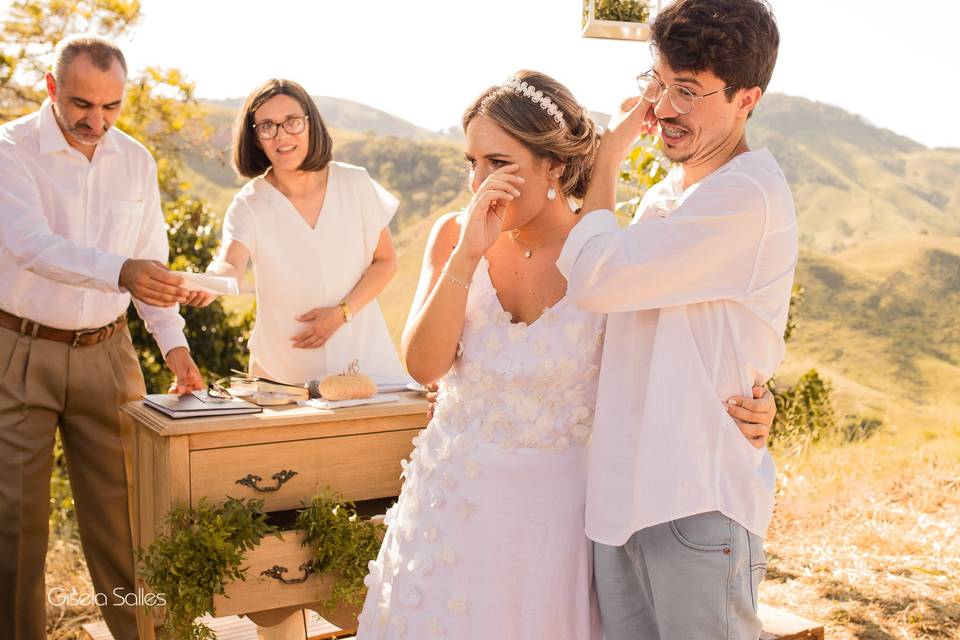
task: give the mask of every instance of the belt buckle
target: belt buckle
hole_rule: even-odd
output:
[[[100,333],[105,328],[101,327],[101,328],[92,329],[88,330],[79,330],[74,332],[74,338],[71,345],[72,348],[77,348],[79,344],[81,338],[86,335],[91,335]]]

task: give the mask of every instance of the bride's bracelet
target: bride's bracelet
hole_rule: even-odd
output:
[[[469,289],[471,282],[465,282],[457,278],[448,272],[447,268],[444,268],[441,273],[441,276],[444,276],[448,278],[452,281],[466,289]]]

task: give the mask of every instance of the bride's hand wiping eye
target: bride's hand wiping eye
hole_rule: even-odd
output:
[[[520,195],[519,187],[523,185],[524,179],[514,173],[520,168],[516,163],[498,169],[486,177],[477,190],[468,206],[466,223],[462,225],[458,249],[470,257],[479,260],[496,240],[501,232],[508,204]]]

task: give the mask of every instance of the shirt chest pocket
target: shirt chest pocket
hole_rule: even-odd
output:
[[[126,200],[112,200],[110,206],[110,215],[101,233],[108,251],[127,256],[133,256],[143,219],[144,201]]]

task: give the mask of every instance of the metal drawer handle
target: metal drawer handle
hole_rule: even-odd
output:
[[[273,475],[272,479],[278,483],[274,486],[262,487],[258,486],[258,482],[262,481],[262,477],[254,474],[249,474],[234,483],[245,486],[260,492],[274,492],[281,488],[285,483],[298,474],[298,472],[291,470],[281,470]]]
[[[299,566],[299,570],[303,572],[303,576],[295,579],[287,579],[282,576],[289,571],[287,568],[279,565],[274,565],[271,569],[262,571],[260,575],[264,575],[275,579],[284,584],[297,584],[305,582],[314,572],[312,561],[306,561]]]

